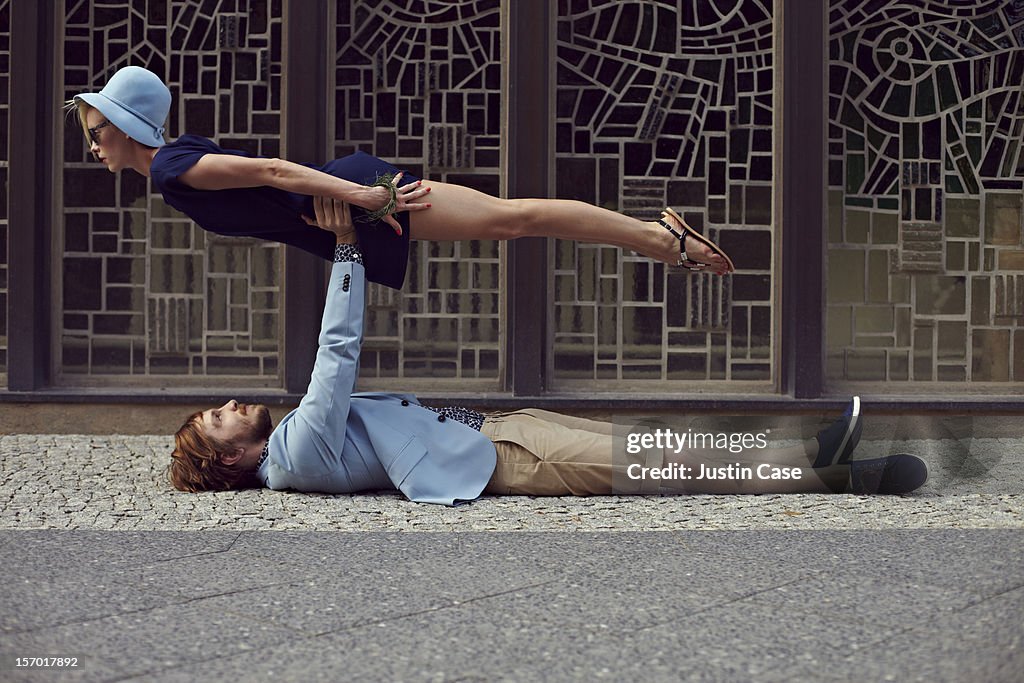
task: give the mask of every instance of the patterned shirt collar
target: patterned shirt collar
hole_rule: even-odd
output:
[[[442,407],[422,406],[434,412],[447,419],[453,419],[477,431],[481,431],[485,416],[480,412],[461,407]]]
[[[269,455],[269,450],[268,452],[269,444],[269,440],[264,446],[262,450],[261,456],[257,464],[257,470],[259,470],[262,465]]]

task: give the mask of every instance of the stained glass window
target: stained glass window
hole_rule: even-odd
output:
[[[280,386],[280,245],[255,240],[223,238],[204,231],[166,204],[144,177],[130,170],[113,175],[89,156],[74,115],[64,128],[63,228],[60,263],[58,381],[68,385],[138,376],[143,384],[174,383],[236,381],[247,386]],[[170,140],[187,132],[211,138],[223,146],[265,156],[280,154],[281,4],[270,0],[176,0],[149,2],[66,0],[64,7],[63,81],[66,99],[81,91],[98,91],[118,68],[127,65],[144,66],[165,79],[174,97],[167,130]]]
[[[833,0],[830,5],[828,314],[827,379],[839,384],[862,381],[1005,383],[1024,380],[1024,231],[1022,227],[1024,112],[1024,1],[986,1],[967,3],[925,0],[911,4]]]
[[[656,219],[666,205],[677,209],[689,224],[720,244],[734,260],[739,272],[729,277],[679,272],[630,251],[582,243],[558,242],[554,262],[554,375],[556,387],[568,388],[580,382],[614,389],[627,380],[664,381],[668,387],[686,387],[685,381],[754,380],[767,390],[773,375],[773,145],[773,20],[771,0],[681,0],[675,3],[610,0],[562,0],[558,3],[556,163],[558,197],[584,200],[645,220]]]
[[[498,197],[500,188],[502,66],[500,0],[400,0],[380,3],[338,0],[337,13],[335,84],[335,156],[361,150],[388,160],[420,177],[468,186]],[[361,362],[361,379],[364,385],[386,386],[389,379],[402,379],[401,386],[410,388],[409,379],[424,378],[429,389],[498,388],[502,367],[501,278],[499,243],[491,241],[441,242],[412,242],[406,284],[401,292],[371,284]]]

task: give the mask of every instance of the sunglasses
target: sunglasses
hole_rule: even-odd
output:
[[[112,124],[109,120],[105,120],[104,122],[92,128],[88,128],[89,137],[92,143],[99,145],[100,143],[100,138],[98,132],[103,128]]]

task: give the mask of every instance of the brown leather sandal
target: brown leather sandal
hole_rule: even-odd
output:
[[[712,264],[695,261],[689,258],[685,251],[685,238],[688,236],[707,246],[716,254],[723,258],[727,266],[726,272],[731,272],[735,270],[735,266],[727,254],[716,244],[689,226],[676,211],[670,208],[666,208],[661,215],[664,217],[657,222],[670,232],[680,241],[680,257],[677,265],[691,271],[702,271]],[[674,228],[663,218],[672,217],[682,228],[682,232],[678,231]]]

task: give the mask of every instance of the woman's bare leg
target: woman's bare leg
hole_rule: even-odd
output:
[[[506,240],[529,236],[543,236],[623,247],[665,263],[676,265],[679,257],[679,243],[675,237],[656,222],[646,222],[575,200],[530,199],[499,199],[466,187],[435,181],[424,181],[431,189],[428,199],[433,208],[410,213],[410,230],[412,239],[437,241],[480,240]],[[688,237],[685,246],[690,259],[710,264],[713,270],[725,270],[727,266],[722,258],[706,246]]]

